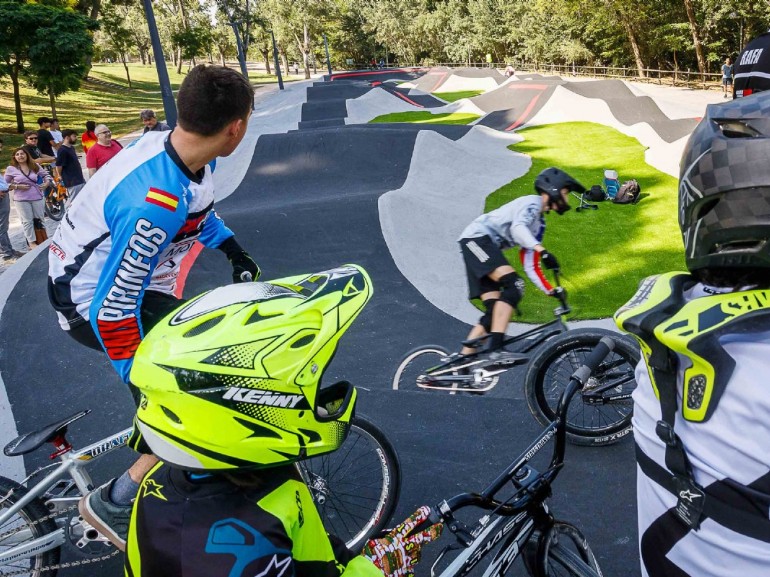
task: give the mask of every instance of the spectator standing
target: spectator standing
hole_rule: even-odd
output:
[[[38,120],[39,130],[37,131],[38,137],[38,141],[37,145],[42,155],[50,157],[55,160],[54,144],[55,144],[54,138],[49,130],[52,122],[50,118],[44,117],[40,117]]]
[[[59,122],[57,118],[51,118],[51,126],[49,130],[53,138],[54,143],[53,145],[54,151],[58,156],[58,151],[63,139],[63,136],[60,127]]]
[[[96,144],[90,148],[86,155],[86,166],[88,169],[90,178],[98,170],[121,151],[123,147],[118,141],[113,141],[111,137],[112,133],[107,126],[103,124],[98,124],[95,129],[97,140]]]
[[[730,87],[730,93],[732,93],[733,75],[733,68],[731,59],[727,57],[724,62],[722,66],[722,80],[723,98],[728,98],[728,87]]]
[[[515,70],[512,64],[508,64],[505,69],[504,74],[507,78],[512,76],[515,74]]]
[[[140,117],[144,125],[144,129],[143,133],[146,133],[150,131],[167,131],[172,130],[170,126],[164,122],[161,122],[157,119],[154,111],[150,109],[145,109],[140,112]]]
[[[44,217],[44,208],[43,193],[38,182],[50,183],[51,179],[49,173],[38,165],[34,158],[32,158],[24,148],[17,148],[14,152],[10,165],[6,170],[4,178],[12,194],[16,209],[20,219],[25,237],[30,247],[36,247],[38,244],[35,233],[35,219],[42,224]]]
[[[85,184],[85,181],[79,159],[73,145],[77,142],[78,135],[76,131],[69,129],[65,129],[62,134],[63,138],[56,162],[56,168],[57,172],[68,192],[68,203],[72,201]]]
[[[10,210],[10,198],[9,185],[4,178],[0,178],[0,262],[7,264],[11,264],[15,262],[17,258],[21,257],[23,253],[14,250],[8,233]]]
[[[90,120],[86,122],[86,130],[81,136],[81,141],[83,149],[84,154],[87,154],[88,150],[98,141],[98,139],[95,133],[96,123]]]
[[[29,156],[38,163],[50,163],[56,161],[53,156],[44,155],[38,146],[39,139],[38,132],[31,130],[29,130],[24,132],[25,143],[22,147]]]

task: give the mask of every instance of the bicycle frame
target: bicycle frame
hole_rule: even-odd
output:
[[[462,493],[440,503],[432,510],[428,524],[443,522],[465,549],[438,577],[463,577],[473,570],[484,557],[502,541],[506,539],[482,577],[502,577],[518,557],[524,545],[536,529],[546,527],[554,522],[544,501],[550,496],[552,483],[563,465],[566,446],[566,410],[571,400],[589,378],[591,373],[615,346],[610,346],[603,339],[583,366],[573,374],[558,404],[555,418],[529,447],[520,455],[481,493]],[[492,511],[490,515],[486,515],[471,529],[455,519],[454,512],[470,506]],[[551,439],[555,440],[551,461],[546,471],[540,473],[527,464]],[[514,494],[503,502],[495,497],[508,483],[512,483],[515,490]],[[443,550],[431,569],[431,576],[435,577],[435,568],[447,552],[452,549],[451,544]],[[498,515],[490,522],[491,514]],[[500,527],[506,517],[511,517]]]
[[[93,461],[113,451],[126,445],[133,429],[130,427],[78,450],[69,449],[57,456],[61,462],[47,475],[28,490],[27,494],[7,509],[0,512],[0,527],[25,506],[36,498],[52,495],[45,500],[52,512],[61,511],[78,502],[80,496],[70,497],[62,496],[72,487],[72,483],[65,483],[59,491],[59,496],[53,496],[51,489],[64,477],[69,476],[82,495],[94,490],[93,481],[85,468]],[[3,542],[6,546],[18,540],[21,544],[0,554],[0,566],[24,557],[54,549],[62,545],[66,539],[65,530],[57,520],[58,530],[27,542],[31,535],[24,530]]]

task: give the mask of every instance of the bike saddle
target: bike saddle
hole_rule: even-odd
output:
[[[57,437],[66,433],[68,425],[90,413],[90,410],[84,410],[62,420],[46,426],[43,428],[32,432],[23,434],[12,441],[5,446],[3,451],[6,456],[17,456],[29,453],[35,450],[44,444],[53,440]]]

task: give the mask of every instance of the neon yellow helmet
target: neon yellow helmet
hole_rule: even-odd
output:
[[[204,293],[168,315],[146,335],[136,353],[129,379],[144,395],[137,412],[137,426],[154,454],[168,463],[191,470],[213,470],[280,465],[336,450],[346,438],[355,406],[356,389],[344,381],[321,390],[320,380],[337,347],[338,341],[371,297],[372,287],[368,273],[354,264],[331,270],[272,281],[229,285]]]

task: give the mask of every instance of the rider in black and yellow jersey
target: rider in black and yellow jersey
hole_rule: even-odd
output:
[[[324,272],[263,283],[249,283],[220,287],[186,303],[157,324],[142,341],[134,360],[130,379],[142,393],[136,421],[145,441],[161,460],[143,479],[133,510],[127,541],[126,572],[127,577],[264,577],[317,576],[406,577],[419,557],[420,545],[440,535],[440,526],[409,534],[410,530],[428,518],[425,507],[386,537],[369,541],[363,552],[350,552],[341,541],[326,534],[310,493],[293,463],[337,450],[347,436],[356,401],[356,389],[345,381],[321,389],[320,382],[339,340],[371,296],[371,282],[364,269],[351,265]]]

